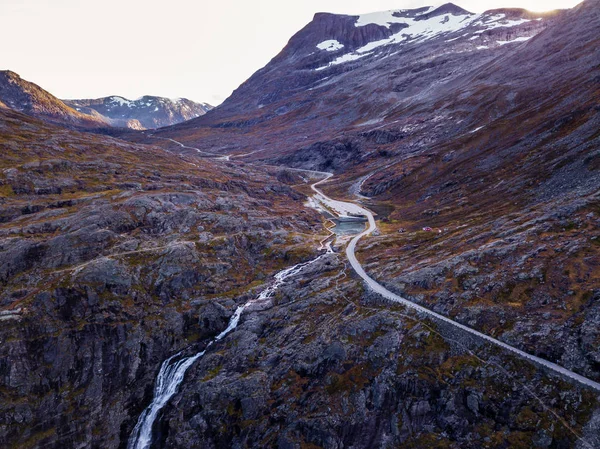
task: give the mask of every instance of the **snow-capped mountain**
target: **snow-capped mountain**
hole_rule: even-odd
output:
[[[371,40],[367,31],[367,43],[357,48],[352,41],[345,43],[332,39],[317,44],[316,48],[334,53],[336,58],[324,66],[314,69],[323,70],[329,67],[357,60],[372,55],[377,51],[394,44],[421,43],[447,35],[453,35],[445,42],[451,42],[466,39],[470,45],[464,49],[481,50],[529,40],[541,27],[536,27],[534,21],[543,21],[543,17],[532,15],[522,10],[503,10],[491,11],[481,14],[474,14],[452,4],[447,4],[438,8],[430,7],[413,10],[393,10],[362,15],[350,20],[355,28],[359,29],[375,25],[387,38]]]
[[[103,98],[88,100],[63,100],[66,104],[81,112],[90,113],[94,111],[112,120],[138,120],[144,128],[150,129],[172,125],[201,116],[213,108],[208,103],[197,103],[184,98],[174,99],[152,96],[144,96],[134,101],[118,96],[112,96]]]
[[[534,13],[521,9],[499,9],[473,14],[453,4],[447,4],[436,8],[430,7],[408,10],[394,10],[354,16],[318,12],[310,23],[292,37],[284,49],[265,66],[244,83],[220,106],[210,114],[166,130],[164,135],[206,148],[219,148],[226,134],[229,140],[227,151],[236,148],[251,151],[258,143],[263,149],[256,157],[269,155],[272,147],[273,153],[282,153],[276,137],[286,135],[285,151],[291,152],[308,144],[331,138],[333,133],[341,133],[356,127],[382,126],[393,111],[418,99],[423,99],[433,87],[449,84],[479,69],[497,58],[514,51],[551,25],[561,16],[562,12]],[[261,142],[254,142],[251,137],[261,134]],[[230,129],[246,131],[247,135]]]

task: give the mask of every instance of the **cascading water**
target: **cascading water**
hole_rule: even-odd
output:
[[[176,354],[163,362],[158,374],[152,402],[141,414],[128,442],[128,449],[149,449],[152,443],[152,427],[160,411],[177,391],[184,378],[186,372],[193,363],[204,355],[206,351],[214,343],[222,339],[236,327],[244,310],[251,305],[265,300],[271,297],[286,279],[299,273],[303,268],[316,262],[324,256],[320,256],[314,260],[282,270],[274,276],[274,282],[256,298],[249,301],[236,309],[228,324],[227,328],[211,341],[204,350],[192,356],[186,357],[180,357],[180,353]],[[332,252],[329,247],[328,252]]]

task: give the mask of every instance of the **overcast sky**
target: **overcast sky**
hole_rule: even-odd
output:
[[[10,69],[62,98],[93,98],[111,95],[120,95],[133,99],[146,94],[173,97],[181,97],[218,104],[254,72],[263,66],[284,47],[290,37],[312,19],[315,12],[323,11],[350,14],[441,4],[445,1],[411,0],[218,0],[0,0],[0,69]],[[504,6],[516,6],[538,11],[575,6],[581,0],[463,0],[455,3],[473,12]]]

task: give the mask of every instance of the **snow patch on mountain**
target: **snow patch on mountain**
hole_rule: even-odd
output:
[[[435,9],[433,7],[426,7],[419,10],[391,10],[371,13],[360,15],[355,25],[356,27],[360,27],[372,24],[389,27],[395,23],[402,23],[405,19],[407,13],[412,14],[418,17],[428,13]]]
[[[360,16],[355,24],[357,27],[367,25],[373,23],[388,27],[392,24],[401,24],[403,27],[400,31],[388,38],[369,43],[351,53],[341,56],[327,66],[321,67],[315,70],[322,70],[328,67],[346,62],[353,61],[368,55],[374,50],[379,47],[409,40],[418,41],[423,41],[431,39],[439,35],[446,33],[454,32],[470,25],[474,19],[478,17],[476,14],[457,15],[447,14],[440,16],[436,16],[419,20],[419,17],[422,16],[432,8],[426,8],[423,13],[414,18],[397,16],[398,11],[388,11],[381,13],[377,13]]]
[[[317,46],[318,49],[328,51],[328,52],[332,52],[340,50],[341,49],[345,46],[338,41],[336,40],[326,40],[326,41],[319,43]]]
[[[131,107],[133,106],[131,101],[119,96],[114,96],[110,97],[111,102],[119,105],[120,106],[126,106]]]
[[[523,42],[527,41],[532,38],[530,37],[519,37],[517,38],[512,40],[506,41],[495,41],[500,45],[505,45],[518,42]]]
[[[449,4],[439,8],[427,7],[414,10],[392,10],[362,15],[358,16],[354,25],[358,28],[370,25],[384,26],[395,32],[390,37],[370,42],[363,46],[339,57],[330,63],[314,70],[320,71],[332,66],[357,60],[371,54],[378,48],[394,44],[414,42],[418,43],[433,39],[443,35],[455,33],[464,30],[462,35],[445,41],[449,42],[472,35],[468,40],[477,40],[484,32],[498,28],[511,28],[533,21],[525,18],[509,19],[505,13],[492,13],[474,14]],[[321,50],[334,51],[340,50],[344,45],[333,39],[322,42],[316,46]],[[515,42],[524,42],[531,37],[520,37],[509,41],[498,41],[499,46]],[[478,45],[477,50],[490,48],[487,46]],[[456,9],[447,9],[448,6]]]
[[[480,25],[484,27],[484,30],[478,31],[481,33],[485,31],[497,28],[508,27],[512,27],[524,24],[530,22],[531,20],[522,18],[514,20],[506,19],[506,14],[496,14],[494,15],[484,15],[480,16],[474,21],[474,25]]]
[[[121,96],[117,95],[98,99],[65,100],[66,104],[88,114],[98,114],[110,123],[112,121],[114,126],[124,126],[123,123],[127,122],[126,126],[130,127],[129,121],[135,121],[138,128],[151,129],[171,125],[195,118],[209,111],[213,107],[205,103],[196,103],[184,98],[171,99],[162,97],[150,96],[143,96],[135,100],[130,100]]]
[[[335,59],[335,60],[331,62],[326,66],[320,67],[314,70],[316,71],[320,71],[330,67],[348,62],[354,61],[362,58],[371,54],[372,53],[359,54],[353,53],[349,53]]]

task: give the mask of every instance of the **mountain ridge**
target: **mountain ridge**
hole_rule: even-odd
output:
[[[139,121],[144,128],[153,129],[172,125],[198,117],[213,109],[211,105],[204,103],[197,103],[185,98],[171,99],[164,97],[145,95],[135,100],[131,100],[115,95],[93,99],[76,99],[62,100],[68,105],[80,111],[94,111],[112,120],[134,119]]]
[[[26,114],[48,120],[72,126],[78,126],[94,128],[102,127],[107,125],[101,117],[83,114],[66,105],[56,97],[37,85],[21,78],[17,73],[10,71],[0,71],[0,99],[7,107]]]
[[[22,78],[16,73],[9,70],[0,72],[0,102],[10,109],[51,122],[77,128],[101,132],[109,128],[128,128],[134,130],[152,129],[175,124],[200,116],[213,108],[206,103],[197,103],[184,98],[172,100],[167,98],[146,95],[136,100],[131,101],[119,96],[113,96],[90,100],[61,100],[38,85]]]
[[[227,140],[226,151],[250,152],[252,146],[258,145],[265,149],[254,158],[269,158],[270,143],[285,133],[287,140],[286,150],[291,151],[321,140],[328,140],[333,132],[347,132],[359,123],[362,117],[383,113],[418,92],[422,92],[424,86],[446,83],[515,48],[551,25],[563,12],[533,13],[521,9],[493,10],[477,15],[467,14],[469,25],[438,24],[443,28],[435,32],[432,27],[442,21],[444,16],[427,25],[427,21],[418,22],[424,33],[405,38],[406,27],[394,28],[404,23],[414,23],[413,17],[429,12],[432,7],[402,12],[405,17],[394,17],[395,11],[384,11],[384,20],[394,22],[384,26],[373,22],[369,16],[381,21],[381,13],[354,16],[320,13],[315,15],[315,19],[295,34],[281,52],[234,91],[230,97],[208,115],[160,131],[163,135],[196,147],[221,148]],[[376,83],[369,82],[379,74],[392,74]],[[368,23],[356,26],[361,17],[366,17]],[[438,64],[441,70],[436,74],[430,69]],[[253,136],[260,134],[261,142],[253,142]],[[343,103],[345,114],[336,114]],[[410,71],[402,71],[407,66],[411,66]],[[272,152],[280,151],[275,145]]]

